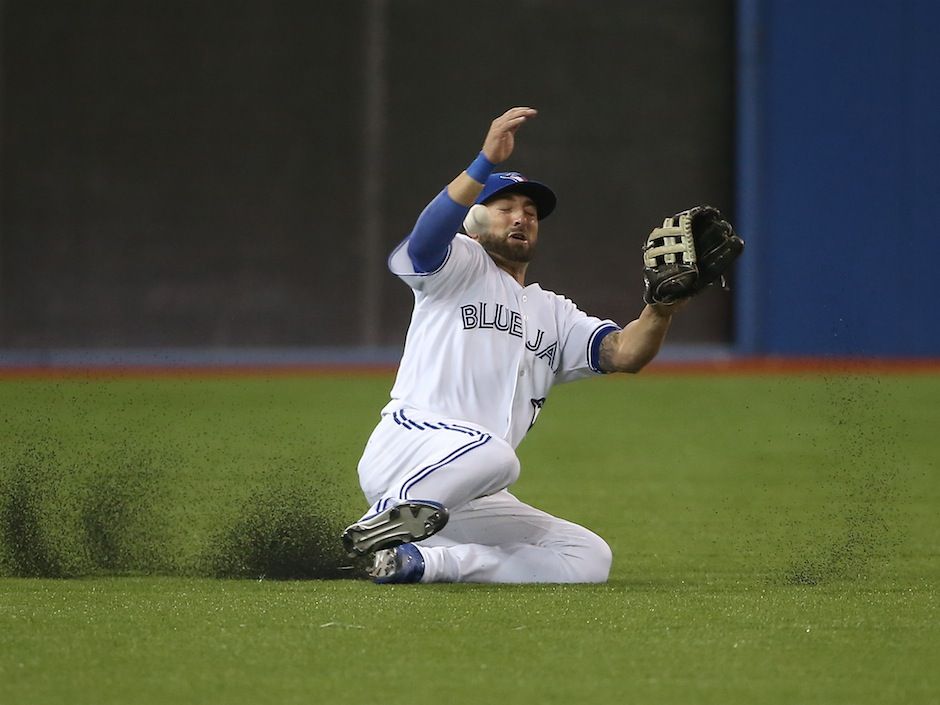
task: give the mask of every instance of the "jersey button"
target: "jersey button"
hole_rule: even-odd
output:
[[[524,377],[526,374],[526,373],[525,369],[524,369],[520,371],[519,375],[520,377]]]
[[[522,301],[525,302],[527,301],[527,296],[525,295],[522,296]]]

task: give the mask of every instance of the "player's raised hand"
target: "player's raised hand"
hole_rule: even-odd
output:
[[[529,107],[515,107],[510,109],[493,121],[484,141],[482,150],[487,159],[494,164],[505,161],[513,152],[515,141],[515,133],[523,123],[537,115],[537,110]]]

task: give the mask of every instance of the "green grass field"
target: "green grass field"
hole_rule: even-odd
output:
[[[526,501],[590,527],[609,541],[615,557],[611,581],[601,586],[372,585],[347,566],[334,536],[363,510],[354,465],[390,388],[390,377],[299,377],[133,380],[72,379],[0,380],[0,703],[408,703],[440,700],[449,703],[939,703],[940,641],[940,375],[800,376],[643,376],[590,381],[556,389],[520,452],[524,472],[514,492]]]

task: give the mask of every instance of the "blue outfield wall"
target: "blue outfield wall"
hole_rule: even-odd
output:
[[[940,299],[937,282],[940,265],[940,46],[935,33],[940,24],[940,3],[928,0],[855,0],[738,0],[736,225],[748,243],[736,275],[736,349],[743,354],[925,357],[940,357]]]

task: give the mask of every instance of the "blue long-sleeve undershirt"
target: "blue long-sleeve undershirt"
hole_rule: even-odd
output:
[[[449,245],[461,226],[469,208],[453,201],[445,188],[427,205],[418,218],[413,229],[408,237],[407,252],[416,272],[423,273],[432,272],[439,268],[446,258]]]

